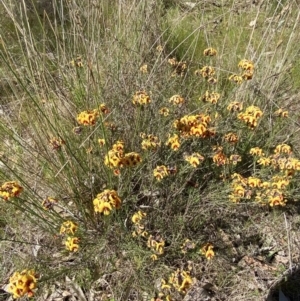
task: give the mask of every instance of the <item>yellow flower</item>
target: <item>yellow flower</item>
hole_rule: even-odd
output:
[[[0,197],[4,199],[6,201],[13,197],[18,197],[23,190],[23,187],[19,186],[21,185],[14,181],[8,181],[10,182],[6,182],[0,186]]]
[[[213,76],[215,73],[215,69],[211,66],[204,66],[202,69],[198,70],[195,71],[195,75],[200,75],[204,78],[208,78]]]
[[[249,153],[252,155],[257,156],[264,156],[263,150],[262,149],[258,147],[253,147],[255,148],[251,148]]]
[[[168,63],[173,67],[172,77],[179,75],[180,76],[184,76],[186,72],[187,66],[186,62],[185,61],[179,62],[175,59],[177,58],[170,58],[172,59],[168,59]]]
[[[101,105],[100,103],[99,110],[104,114],[108,114],[110,111],[106,105],[107,104],[102,103]]]
[[[243,121],[252,129],[256,127],[258,118],[260,118],[263,114],[263,112],[258,107],[254,106],[250,106],[246,108],[246,111],[238,114],[238,119],[242,120]]]
[[[148,72],[148,65],[147,64],[143,64],[140,68],[140,72],[144,74],[147,74]]]
[[[93,109],[95,110],[85,111],[81,112],[77,117],[77,121],[79,124],[88,126],[89,125],[95,125],[96,121],[99,116],[99,111],[97,109]]]
[[[179,95],[173,95],[169,100],[169,102],[174,104],[175,105],[181,106],[185,102],[184,98]]]
[[[143,139],[143,140],[141,144],[143,150],[151,149],[155,150],[160,146],[160,142],[158,138],[158,137],[155,136],[151,134],[149,135],[147,135],[143,133],[140,135]]]
[[[235,101],[236,102],[232,102],[228,105],[227,110],[231,111],[232,112],[238,111],[242,111],[243,107],[243,103]]]
[[[148,237],[147,246],[155,252],[155,254],[162,255],[164,252],[165,241],[158,235],[155,237],[151,235]]]
[[[185,156],[185,161],[189,162],[193,167],[197,167],[202,161],[203,163],[204,157],[202,156],[198,153],[193,153],[193,154],[189,156]]]
[[[214,248],[212,244],[208,243],[206,244],[200,249],[200,253],[205,256],[208,260],[211,260],[214,256],[215,255],[213,249]]]
[[[150,257],[153,261],[157,261],[158,260],[158,256],[156,254],[152,254]]]
[[[253,71],[254,69],[254,65],[252,61],[245,59],[244,59],[240,61],[238,65],[238,67],[239,67],[244,70],[249,70]]]
[[[124,167],[133,167],[142,162],[141,156],[138,153],[134,152],[129,152],[131,153],[126,153],[121,159],[119,165],[119,166]]]
[[[95,212],[103,213],[105,215],[109,215],[113,208],[118,209],[120,208],[121,204],[121,200],[118,195],[116,191],[114,190],[105,189],[102,193],[98,194],[96,198],[93,201],[94,208]]]
[[[280,154],[284,153],[290,155],[292,152],[292,150],[290,146],[286,144],[280,144],[282,145],[277,145],[274,151],[275,154]]]
[[[243,161],[242,160],[241,156],[236,154],[232,155],[231,154],[229,158],[229,162],[230,162],[235,165],[239,162]]]
[[[287,110],[285,111],[281,108],[274,112],[274,115],[280,117],[288,117],[288,111]]]
[[[157,50],[160,54],[164,49],[162,45],[158,45],[156,48],[156,52]]]
[[[70,62],[70,64],[72,67],[76,67],[81,68],[85,65],[83,65],[82,56],[77,56],[75,59]]]
[[[213,103],[211,104],[216,104],[220,98],[220,94],[216,92],[210,92],[207,90],[203,96],[201,98],[203,101]]]
[[[142,219],[146,216],[146,213],[142,211],[139,210],[139,211],[135,213],[132,217],[132,221],[135,225],[136,224],[140,223]]]
[[[172,285],[176,290],[185,294],[187,293],[193,282],[193,281],[190,275],[189,276],[189,272],[183,270],[177,269],[176,272],[172,273],[169,279],[168,283]]]
[[[243,81],[243,77],[236,74],[231,74],[233,75],[229,76],[229,80],[237,84],[241,84]]]
[[[132,102],[135,106],[137,104],[144,105],[149,104],[151,101],[150,96],[144,91],[138,91],[134,94]]]
[[[79,238],[77,237],[69,237],[71,236],[67,237],[66,242],[65,240],[65,245],[67,250],[73,252],[77,252],[79,248]]]
[[[163,107],[159,110],[159,114],[165,116],[165,117],[169,115],[169,109],[167,107]]]
[[[101,147],[105,145],[105,139],[98,139],[98,142],[100,146]]]
[[[203,55],[206,56],[216,56],[217,54],[217,53],[216,49],[215,49],[211,47],[209,48],[208,48],[203,51]]]
[[[160,181],[165,177],[169,175],[169,173],[167,167],[163,165],[159,166],[158,166],[153,170],[153,174],[155,178],[159,181]]]
[[[174,135],[170,137],[166,143],[166,145],[171,147],[171,149],[174,149],[172,150],[177,151],[179,149],[180,145],[179,136],[176,134],[174,134]]]
[[[237,143],[239,139],[237,135],[237,134],[230,132],[228,133],[224,136],[224,139],[228,142],[233,144]]]
[[[248,180],[248,185],[251,187],[261,187],[261,180],[259,178],[253,177],[249,177]]]
[[[16,299],[22,297],[26,295],[29,297],[33,297],[34,293],[33,291],[36,287],[38,275],[36,274],[34,270],[24,270],[21,272],[16,272],[11,276],[9,280],[8,291],[9,293],[13,294],[13,298]]]
[[[268,166],[271,164],[271,159],[267,157],[262,157],[258,160],[257,161],[257,162],[259,165]]]
[[[213,162],[218,166],[224,165],[229,162],[228,161],[228,160],[224,153],[222,151],[217,153],[213,156]]]
[[[60,234],[70,234],[74,235],[74,234],[77,230],[78,229],[78,225],[77,224],[72,222],[73,221],[67,220],[69,221],[63,222],[63,224],[61,226],[60,230]]]
[[[233,191],[234,196],[237,196],[241,198],[245,197],[246,190],[245,189],[242,185],[236,184],[238,185],[234,185],[233,190]]]

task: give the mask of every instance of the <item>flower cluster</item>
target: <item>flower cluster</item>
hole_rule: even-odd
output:
[[[220,98],[220,94],[216,92],[210,92],[207,90],[203,96],[201,98],[203,101],[208,102],[214,104],[216,104]]]
[[[4,199],[6,201],[13,197],[18,197],[23,190],[23,187],[19,186],[21,185],[14,181],[10,181],[2,184],[0,188],[0,197]]]
[[[241,75],[233,74],[230,76],[229,75],[229,80],[237,84],[241,84],[243,81],[243,77]]]
[[[212,158],[215,165],[220,166],[224,165],[228,163],[228,159],[224,153],[223,151],[223,147],[220,146],[214,147],[215,153]]]
[[[82,58],[82,56],[78,56],[70,62],[70,64],[72,67],[76,67],[81,68],[84,66]]]
[[[147,237],[149,232],[145,231],[145,227],[143,223],[143,219],[145,218],[147,214],[146,213],[142,211],[138,211],[133,215],[131,219],[134,225],[134,229],[136,229],[132,232],[132,236],[135,237],[139,236],[143,237]]]
[[[204,160],[204,158],[201,154],[197,153],[193,153],[192,155],[187,155],[184,157],[185,161],[186,161],[191,165],[194,167],[196,167],[201,164]]]
[[[77,252],[79,248],[79,238],[74,236],[78,228],[78,225],[75,223],[69,220],[64,222],[63,222],[60,229],[60,234],[63,235],[67,235],[64,243],[67,250],[73,252]]]
[[[180,106],[184,104],[185,102],[184,98],[179,95],[173,95],[169,100],[169,102],[173,104],[174,105]]]
[[[180,142],[179,137],[177,134],[172,134],[174,135],[170,136],[166,143],[167,146],[170,146],[172,150],[176,151],[178,150],[180,146]]]
[[[239,68],[242,69],[242,73],[240,74],[235,74],[235,73],[229,76],[229,80],[237,84],[241,84],[244,80],[251,80],[253,76],[254,72],[254,66],[253,62],[249,60],[244,59],[240,61],[238,65]]]
[[[138,104],[143,105],[149,104],[151,101],[150,96],[144,91],[136,91],[134,95],[132,101],[133,104],[136,105]]]
[[[29,297],[33,297],[34,293],[33,290],[36,288],[38,275],[36,274],[34,270],[24,270],[21,272],[16,272],[9,278],[8,292],[12,294],[14,299],[22,297],[26,295]]]
[[[230,132],[224,135],[224,140],[230,143],[231,144],[236,144],[239,140],[238,136],[236,136],[238,135],[232,132]]]
[[[211,260],[214,256],[215,254],[213,250],[214,247],[213,246],[211,243],[208,243],[204,245],[200,250],[200,254],[204,255],[208,260]]]
[[[181,136],[186,138],[189,137],[200,137],[205,138],[214,135],[214,133],[212,130],[208,129],[208,126],[211,121],[211,119],[209,115],[201,114],[197,114],[199,115],[186,115],[181,118],[176,120],[173,125],[179,132]]]
[[[160,146],[160,142],[157,136],[155,136],[152,134],[146,135],[148,134],[142,133],[141,132],[140,136],[143,140],[141,144],[142,148],[142,149],[147,150],[149,149],[154,150],[158,150],[156,149]]]
[[[252,61],[245,59],[244,59],[239,62],[238,67],[242,69],[243,71],[242,75],[241,75],[244,80],[248,80],[252,79],[254,71],[254,65]]]
[[[213,76],[214,74],[215,76],[215,69],[211,66],[206,66],[202,67],[202,69],[198,70],[195,71],[195,75],[200,75],[204,78],[208,78]]]
[[[90,110],[81,112],[77,117],[77,122],[82,125],[88,126],[93,125],[95,125],[96,121],[99,116],[99,111],[96,109],[92,110]]]
[[[60,234],[70,234],[74,235],[78,228],[78,225],[75,223],[69,220],[64,222],[63,223],[61,226],[60,230]]]
[[[128,167],[133,167],[142,162],[142,160],[139,154],[135,152],[125,153],[124,155],[124,142],[122,141],[118,141],[111,147],[113,148],[107,152],[109,153],[105,156],[104,163],[104,164],[114,169],[114,173],[117,175],[121,173],[120,172],[119,168]]]
[[[229,110],[231,112],[238,112],[242,111],[243,107],[243,103],[235,101],[233,102],[232,102],[228,105],[227,110]]]
[[[278,117],[288,117],[288,111],[286,110],[282,110],[284,109],[280,108],[274,112],[274,115]]]
[[[169,114],[169,109],[166,107],[162,107],[161,109],[160,107],[159,114],[165,116],[166,118]]]
[[[258,120],[263,114],[259,107],[255,106],[250,106],[246,108],[245,112],[242,112],[238,114],[238,119],[239,119],[243,121],[252,129],[254,129],[257,125]]]
[[[108,114],[109,113],[109,109],[107,107],[104,103],[99,106],[99,109],[96,109],[84,111],[78,114],[77,118],[77,122],[82,125],[89,126],[95,125],[96,122],[100,115],[100,112],[104,114]]]
[[[187,65],[185,61],[180,62],[175,59],[177,58],[170,58],[172,59],[168,59],[168,62],[173,68],[172,76],[179,76],[183,77],[186,73],[187,69]]]
[[[93,202],[95,212],[103,213],[105,215],[109,215],[113,208],[118,209],[120,208],[121,204],[121,200],[116,191],[115,190],[111,190],[105,189],[103,192],[97,195]]]
[[[206,56],[216,56],[217,54],[217,50],[211,47],[209,48],[208,48],[203,51],[203,55]]]
[[[77,252],[79,248],[79,238],[77,237],[69,236],[66,238],[65,245],[67,250],[73,252]]]
[[[158,166],[153,170],[153,174],[155,178],[159,181],[173,173],[176,173],[176,168],[170,168],[163,165],[159,166]]]
[[[176,271],[171,274],[168,280],[166,280],[162,279],[161,284],[161,288],[163,292],[164,295],[170,295],[170,294],[173,288],[174,289],[179,292],[185,295],[193,284],[193,280],[188,271],[185,271],[181,269],[177,269]]]
[[[264,181],[257,177],[252,176],[245,178],[238,174],[233,174],[232,177],[232,184],[231,182],[232,191],[229,197],[231,201],[235,202],[239,202],[243,199],[249,199],[254,198],[256,202],[257,202],[263,205],[267,202],[271,207],[276,206],[285,206],[287,201],[285,197],[285,193],[290,181],[288,177],[284,176],[277,175],[272,177],[269,181]]]
[[[157,255],[162,255],[164,252],[165,242],[162,237],[158,234],[154,235],[156,236],[150,235],[148,236],[147,247],[150,248],[153,253],[151,257],[153,260],[157,260],[158,259]]]
[[[139,69],[141,73],[146,74],[148,73],[148,65],[147,64],[143,64],[140,68],[141,69]]]

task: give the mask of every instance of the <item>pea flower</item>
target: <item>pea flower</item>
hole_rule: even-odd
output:
[[[79,248],[79,239],[78,237],[74,237],[68,236],[65,242],[66,249],[69,251],[73,252],[77,252]]]
[[[161,166],[157,166],[153,171],[153,174],[155,178],[159,181],[161,181],[163,178],[168,176],[169,175],[168,168],[166,166],[162,165]]]
[[[109,215],[112,210],[115,209],[119,209],[121,205],[121,200],[116,191],[114,190],[105,189],[102,193],[98,194],[97,196],[93,201],[94,208],[95,212],[103,213],[105,215]]]
[[[159,114],[165,116],[166,118],[169,114],[169,109],[167,107],[163,107],[159,110]]]
[[[206,56],[216,56],[217,54],[217,50],[211,47],[209,48],[207,48],[203,51],[203,55]]]
[[[173,95],[169,100],[170,103],[173,103],[173,105],[177,105],[180,106],[185,103],[185,102],[184,98],[179,95]]]
[[[80,113],[79,114],[77,117],[77,122],[82,125],[88,126],[95,125],[96,121],[99,116],[99,112],[97,109],[93,109],[95,110],[84,111]]]
[[[150,96],[144,91],[137,91],[134,95],[132,101],[132,102],[135,106],[137,104],[144,105],[149,104],[151,101]]]
[[[169,137],[169,138],[166,143],[166,145],[171,147],[172,150],[177,151],[179,149],[180,145],[179,136],[176,134],[172,135],[174,136]]]
[[[23,190],[23,187],[19,186],[21,185],[14,181],[8,181],[10,182],[6,182],[0,186],[0,197],[4,199],[6,201],[13,197],[18,197]]]
[[[208,260],[210,260],[214,257],[215,253],[214,254],[213,248],[214,248],[212,244],[208,243],[206,244],[200,249],[200,253],[205,256]]]
[[[36,274],[34,270],[24,270],[21,272],[16,272],[11,276],[9,280],[8,291],[12,294],[14,299],[22,297],[26,295],[29,297],[33,297],[34,293],[33,291],[36,287],[38,275]]]
[[[69,220],[64,222],[63,223],[61,226],[60,230],[60,234],[70,234],[74,235],[78,228],[78,225],[75,223]]]
[[[204,161],[204,157],[198,153],[193,153],[193,154],[189,156],[185,156],[184,160],[191,164],[193,167],[197,167],[200,163]]]

